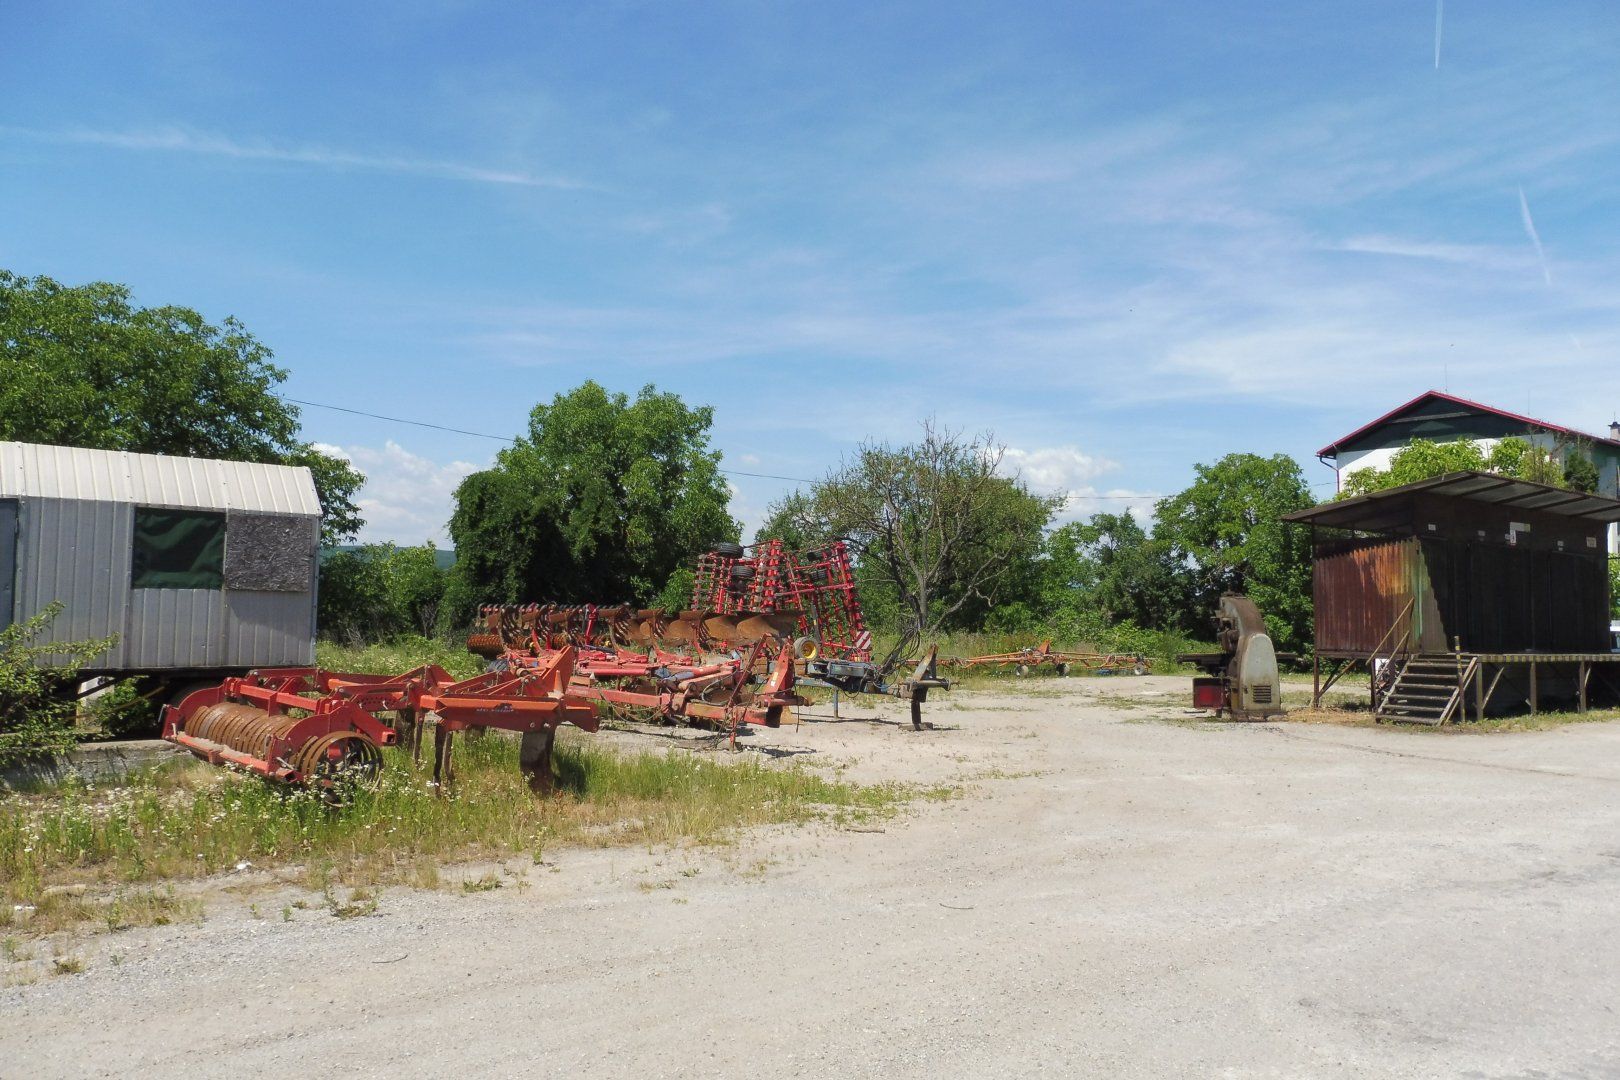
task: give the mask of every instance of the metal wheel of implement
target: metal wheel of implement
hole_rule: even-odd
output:
[[[795,640],[793,648],[795,658],[805,660],[813,659],[820,653],[820,644],[814,637],[802,636]]]
[[[1028,665],[1020,664],[1015,669],[1015,674],[1021,677],[1028,676],[1030,673],[1030,669]]]
[[[744,554],[742,545],[732,542],[718,542],[712,548],[713,553],[724,558],[740,558]]]
[[[1147,667],[1143,662],[1139,661],[1133,665],[1133,674],[1139,676],[1145,675],[1147,672]]]
[[[1067,676],[1069,669],[1069,665],[1066,663],[1058,663],[1056,666],[1056,672],[1059,677],[1063,677]]]

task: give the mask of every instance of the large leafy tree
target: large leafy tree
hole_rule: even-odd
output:
[[[855,548],[862,574],[879,590],[891,590],[897,600],[903,628],[926,632],[942,628],[979,626],[1039,552],[1045,527],[1060,500],[1031,494],[1018,480],[999,474],[1003,451],[988,437],[970,440],[927,423],[920,441],[899,447],[876,443],[863,444],[852,459],[805,492],[775,503],[768,526],[801,544],[843,537]]]
[[[67,287],[47,277],[28,278],[0,270],[0,438],[102,449],[308,466],[312,469],[324,514],[323,538],[332,543],[353,536],[363,523],[352,497],[365,479],[345,461],[323,453],[300,439],[299,410],[275,395],[287,372],[272,363],[272,352],[233,317],[213,326],[194,310],[175,306],[144,308],[133,305],[128,287],[102,282]]]
[[[1264,615],[1273,637],[1283,649],[1299,648],[1311,639],[1311,565],[1308,533],[1278,520],[1285,514],[1314,504],[1298,463],[1286,455],[1266,457],[1236,452],[1211,465],[1195,465],[1196,479],[1187,489],[1156,504],[1155,539],[1168,545],[1170,559],[1187,577],[1195,612],[1210,613],[1223,592],[1246,593]]]
[[[1053,613],[1092,614],[1107,626],[1129,621],[1138,627],[1167,629],[1179,626],[1191,630],[1187,616],[1191,604],[1189,577],[1177,563],[1169,541],[1151,536],[1131,514],[1099,513],[1086,522],[1068,524],[1054,531],[1046,541],[1044,607]]]
[[[678,396],[647,386],[633,399],[590,381],[531,410],[528,433],[498,455],[494,468],[470,475],[457,489],[450,529],[458,557],[449,603],[462,610],[480,601],[649,602],[673,576],[716,542],[737,539],[740,525],[728,514],[729,489],[719,472],[720,453],[709,448],[712,409],[686,406]]]

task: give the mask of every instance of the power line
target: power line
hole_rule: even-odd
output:
[[[285,397],[285,401],[298,405],[317,408],[394,423],[481,438],[509,444],[516,443],[517,439],[411,419],[384,415],[344,406]],[[1156,501],[1164,497],[1160,495],[1101,495],[1064,492],[1064,501]],[[820,482],[812,479],[723,468],[717,468],[719,472],[730,475],[779,480],[796,483],[813,484]]]
[[[318,408],[395,423],[482,438],[509,444],[516,443],[517,439],[411,419],[389,416],[352,408],[286,397],[282,400],[299,405]],[[801,478],[721,468],[719,472],[734,475],[781,480],[798,483],[815,483],[816,481]]]

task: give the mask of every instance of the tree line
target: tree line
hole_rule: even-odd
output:
[[[632,397],[588,381],[535,406],[512,445],[458,486],[448,527],[456,559],[445,569],[431,547],[366,546],[338,550],[364,526],[355,498],[364,478],[353,466],[302,439],[298,409],[275,392],[286,376],[267,348],[233,318],[214,326],[190,308],[138,308],[124,285],[72,285],[0,273],[0,438],[146,452],[308,465],[314,475],[324,515],[319,619],[323,634],[345,640],[458,633],[481,604],[537,601],[631,603],[678,608],[689,602],[692,564],[716,543],[742,540],[711,433],[713,412],[649,385]],[[1312,640],[1308,536],[1279,519],[1314,502],[1299,463],[1285,455],[1231,454],[1196,467],[1189,487],[1152,503],[1150,513],[1103,512],[1070,522],[1066,496],[1038,494],[1004,468],[1004,451],[991,435],[969,436],[926,422],[909,442],[867,441],[819,480],[774,502],[759,534],[802,548],[841,538],[853,547],[864,602],[874,629],[895,632],[1007,631],[1122,647],[1153,631],[1200,637],[1222,592],[1246,592],[1261,609],[1280,648],[1303,652]],[[1578,446],[1547,448],[1508,438],[1486,452],[1474,443],[1412,443],[1385,470],[1350,473],[1341,498],[1457,469],[1476,469],[1591,490],[1597,473]]]

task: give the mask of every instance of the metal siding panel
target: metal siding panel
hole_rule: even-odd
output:
[[[1412,596],[1416,542],[1412,540],[1351,540],[1320,543],[1314,563],[1313,588],[1317,650],[1326,653],[1369,653],[1383,641],[1385,648],[1402,637],[1413,621],[1409,614],[1393,634],[1389,633]]]
[[[226,662],[223,638],[223,616],[220,590],[140,589],[131,591],[130,620],[131,647],[128,667],[144,669],[224,666]]]
[[[309,597],[305,594],[238,591],[228,591],[226,596],[229,624],[227,662],[234,666],[285,666],[310,663],[309,627]]]
[[[54,601],[62,601],[65,611],[52,625],[45,640],[67,641],[124,634],[128,565],[128,506],[79,500],[23,499],[18,561],[18,613],[27,618]],[[96,668],[121,664],[126,643],[121,642],[92,663]]]
[[[15,613],[17,564],[16,560],[19,519],[19,503],[17,499],[0,499],[0,630],[13,624]]]

